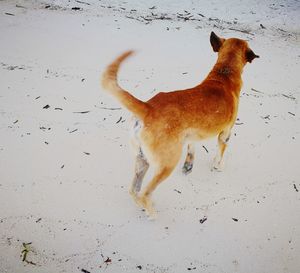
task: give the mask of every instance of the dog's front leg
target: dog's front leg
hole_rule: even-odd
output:
[[[190,143],[189,145],[188,143],[187,154],[182,170],[183,174],[187,175],[188,174],[192,171],[194,159],[195,151],[194,143]]]
[[[223,167],[223,156],[228,142],[230,138],[230,130],[223,130],[218,136],[218,151],[216,156],[214,159],[213,163],[212,170],[221,171],[222,171]]]

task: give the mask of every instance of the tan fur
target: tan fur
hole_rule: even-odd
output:
[[[139,100],[120,87],[117,82],[117,75],[119,67],[122,61],[132,54],[132,51],[125,52],[110,65],[103,74],[102,83],[103,87],[109,91],[129,110],[137,117],[134,142],[137,153],[135,177],[130,190],[136,202],[145,209],[148,214],[153,216],[155,212],[153,208],[150,196],[157,186],[170,175],[180,159],[184,143],[211,137],[218,136],[219,152],[214,161],[214,169],[219,169],[222,162],[222,158],[230,136],[231,129],[235,122],[237,116],[239,96],[242,85],[241,74],[246,63],[258,58],[248,46],[246,41],[234,38],[226,39],[220,38],[212,32],[210,41],[214,51],[218,53],[218,60],[204,81],[192,88],[164,93],[159,93],[146,102]],[[149,165],[155,165],[155,175],[140,195],[138,195],[144,175],[148,169]],[[188,153],[183,170],[186,174],[191,170],[194,157],[194,150],[192,144],[188,148]]]

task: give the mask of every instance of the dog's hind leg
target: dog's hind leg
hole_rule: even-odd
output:
[[[135,201],[138,193],[141,189],[142,181],[149,167],[149,164],[143,152],[141,145],[140,136],[140,132],[143,126],[141,121],[135,118],[133,118],[133,122],[134,122],[133,126],[131,142],[136,154],[135,165],[135,171],[133,180],[129,190],[130,195],[131,194]]]
[[[133,181],[129,190],[130,194],[134,197],[136,197],[136,196],[140,190],[141,189],[142,181],[149,167],[149,164],[143,153],[141,148],[139,148],[138,155],[137,153],[135,164],[135,172],[134,176]]]
[[[145,188],[141,195],[137,200],[139,205],[145,209],[147,215],[154,219],[156,213],[153,207],[152,202],[150,198],[153,192],[162,181],[163,181],[169,176],[176,166],[180,158],[182,148],[180,144],[176,143],[170,144],[172,143],[167,143],[171,146],[168,147],[164,146],[157,150],[154,157],[157,161],[158,164],[153,178]]]
[[[194,159],[195,152],[195,148],[193,143],[189,143],[191,144],[188,144],[187,153],[187,155],[183,166],[182,169],[183,174],[188,174],[192,171]]]
[[[227,129],[223,131],[218,135],[218,152],[214,160],[212,170],[214,170],[221,171],[223,167],[223,156],[228,142],[230,138],[230,133],[231,133],[230,129]]]
[[[138,197],[137,201],[140,206],[145,209],[147,215],[152,218],[155,218],[156,214],[155,210],[154,210],[152,202],[150,198],[152,193],[160,183],[168,177],[173,170],[175,168],[169,167],[162,167],[158,169],[153,178],[149,183],[140,197]]]

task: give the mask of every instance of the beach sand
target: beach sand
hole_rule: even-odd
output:
[[[25,1],[1,0],[0,5],[0,273],[116,272],[178,273],[189,272],[222,273],[298,273],[300,266],[300,180],[300,126],[299,117],[300,81],[299,77],[300,49],[300,1],[212,1],[208,3],[193,1],[100,1],[93,0]],[[153,198],[159,217],[154,221],[149,221],[127,193],[133,175],[134,158],[130,145],[131,114],[103,90],[100,84],[100,76],[107,65],[119,54],[129,49],[137,51],[120,69],[119,80],[121,85],[143,101],[162,91],[166,92],[194,86],[203,80],[218,57],[211,49],[209,38],[211,30],[225,38],[236,37],[248,40],[251,48],[261,57],[244,68],[238,118],[225,157],[224,172],[211,172],[210,168],[217,148],[215,139],[197,143],[194,171],[186,177],[181,172],[184,156],[172,175],[155,191]],[[148,182],[152,174],[151,169],[144,182]]]

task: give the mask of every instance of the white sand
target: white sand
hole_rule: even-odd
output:
[[[300,58],[300,1],[212,1],[200,4],[195,1],[94,1],[9,1],[0,1],[0,269],[0,273],[107,272],[132,272],[180,273],[189,271],[211,273],[298,273],[300,266],[300,180],[300,142],[299,104],[300,94],[299,62]],[[221,36],[247,38],[252,48],[261,58],[245,67],[238,119],[225,159],[225,170],[221,173],[210,172],[210,165],[216,151],[216,140],[198,143],[194,171],[186,177],[181,174],[181,163],[168,180],[153,195],[159,218],[151,223],[135,205],[126,191],[133,174],[133,158],[129,143],[130,114],[102,90],[99,84],[99,77],[106,65],[120,53],[128,49],[136,49],[138,53],[125,63],[120,73],[120,83],[139,98],[147,99],[158,92],[190,87],[200,82],[210,70],[216,59],[209,43],[209,33],[213,30]],[[23,243],[29,243],[26,260],[35,264],[22,262]],[[206,216],[206,222],[199,223]]]

